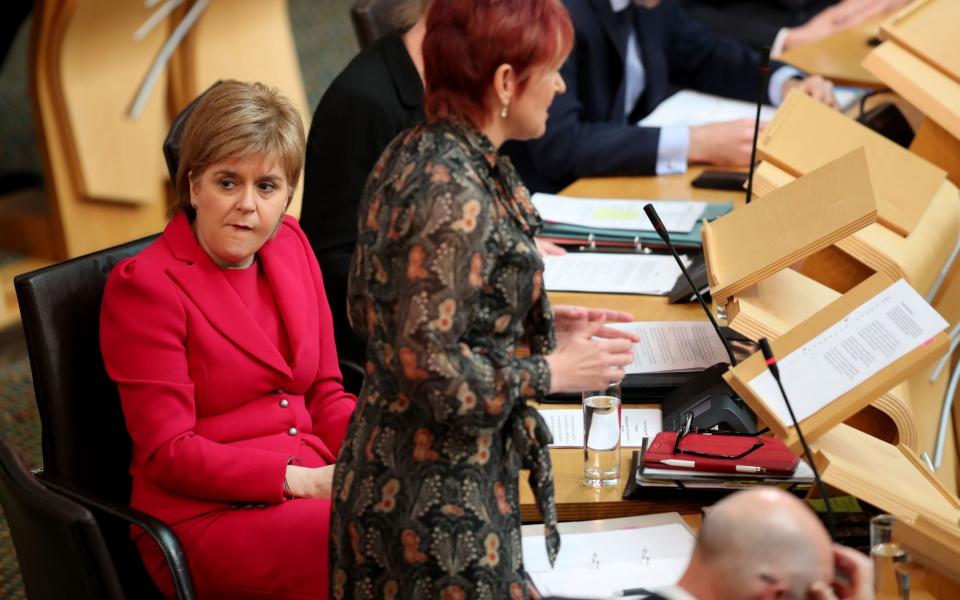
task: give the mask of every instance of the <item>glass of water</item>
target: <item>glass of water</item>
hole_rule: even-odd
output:
[[[602,390],[584,391],[582,396],[583,402],[584,436],[584,481],[586,485],[597,488],[615,486],[619,483],[620,475],[620,407],[621,399],[619,382]]]
[[[874,568],[875,583],[874,587],[878,597],[890,596],[900,598],[900,587],[897,576],[897,565],[906,560],[906,554],[893,539],[892,535],[895,517],[887,514],[881,514],[870,519],[870,538],[871,556]]]

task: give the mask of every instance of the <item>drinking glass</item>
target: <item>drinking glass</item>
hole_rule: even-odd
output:
[[[896,520],[894,516],[886,514],[881,514],[870,519],[870,537],[871,557],[873,561],[875,578],[874,585],[877,597],[900,597],[900,588],[897,576],[897,565],[906,559],[905,553],[892,538],[893,527]]]
[[[621,393],[619,383],[613,384],[602,390],[584,391],[582,395],[583,403],[584,433],[584,481],[586,485],[597,488],[615,486],[620,482],[620,415]]]

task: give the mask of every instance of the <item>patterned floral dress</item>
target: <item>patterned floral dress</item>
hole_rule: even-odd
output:
[[[526,401],[540,399],[549,390],[550,372],[544,357],[555,346],[552,313],[542,287],[543,265],[532,238],[542,224],[511,162],[498,155],[487,137],[465,123],[439,122],[410,129],[390,144],[373,170],[361,204],[358,244],[350,276],[348,303],[352,325],[368,341],[367,377],[336,465],[331,542],[331,598],[442,598],[528,598],[523,576],[518,489],[518,470],[527,467],[545,524],[548,555],[552,561],[559,545],[546,426]],[[522,340],[530,346],[531,357],[517,357],[514,350]]]

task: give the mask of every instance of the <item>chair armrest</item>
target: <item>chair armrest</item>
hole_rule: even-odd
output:
[[[161,550],[171,574],[179,600],[195,600],[196,596],[191,573],[184,551],[176,534],[167,524],[152,516],[129,506],[91,496],[51,479],[40,472],[37,479],[45,486],[94,510],[124,521],[140,528],[153,538]]]
[[[355,395],[359,395],[365,376],[365,372],[363,368],[356,363],[346,359],[339,359],[339,365],[343,379],[343,385],[345,390]]]

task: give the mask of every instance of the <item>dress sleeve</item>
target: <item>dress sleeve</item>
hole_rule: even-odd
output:
[[[197,418],[194,387],[187,358],[187,324],[185,311],[173,284],[159,267],[146,260],[136,258],[117,264],[105,289],[100,322],[100,344],[107,372],[117,384],[128,431],[132,439],[134,454],[144,456],[144,476],[156,485],[172,493],[208,500],[230,502],[281,502],[283,481],[288,457],[280,453],[217,443],[194,433]]]
[[[401,194],[416,197],[405,206],[392,206],[378,200],[376,189],[361,226],[361,256],[357,256],[359,272],[351,291],[352,312],[363,318],[365,329],[380,329],[370,339],[385,339],[384,348],[377,348],[381,368],[389,369],[398,385],[397,393],[439,420],[456,426],[499,427],[516,403],[546,395],[550,382],[549,368],[542,355],[521,358],[500,349],[488,335],[511,335],[507,329],[513,315],[481,315],[480,295],[494,293],[495,282],[487,281],[498,252],[494,236],[495,219],[511,218],[499,211],[495,200],[470,167],[411,162],[399,171],[408,175],[389,185],[401,187],[403,179],[414,180]],[[472,330],[479,320],[495,320],[494,334]],[[539,284],[508,292],[541,294]],[[425,169],[425,176],[412,176],[414,169]],[[377,241],[372,250],[366,242]],[[536,251],[531,248],[510,251]]]

